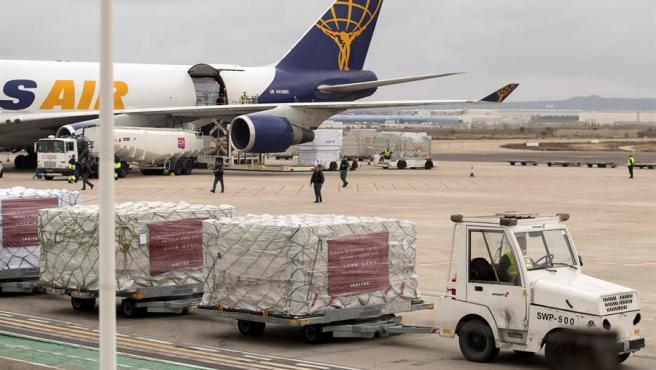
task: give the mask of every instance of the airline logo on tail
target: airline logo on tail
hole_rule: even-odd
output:
[[[351,46],[356,39],[362,35],[377,17],[382,5],[383,0],[339,0],[334,4],[326,15],[316,23],[316,27],[322,31],[328,37],[333,40],[339,49],[338,60],[338,64],[339,70],[344,71],[350,70]]]

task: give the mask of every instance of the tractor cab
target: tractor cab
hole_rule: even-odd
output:
[[[448,337],[459,336],[461,350],[468,359],[481,362],[491,361],[502,348],[522,352],[539,352],[544,346],[547,360],[553,364],[561,355],[563,333],[573,333],[580,330],[616,333],[618,359],[623,362],[632,353],[644,347],[644,339],[640,334],[640,306],[637,291],[586,275],[566,223],[570,215],[562,214],[546,217],[528,214],[507,213],[482,217],[451,216],[451,220],[455,223],[451,259],[446,291],[440,302],[441,321],[440,334]]]

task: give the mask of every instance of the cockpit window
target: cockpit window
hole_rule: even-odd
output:
[[[533,270],[549,268],[568,267],[576,267],[576,264],[569,240],[567,231],[564,229],[549,230],[524,232],[514,233],[523,256],[524,262],[528,270]]]

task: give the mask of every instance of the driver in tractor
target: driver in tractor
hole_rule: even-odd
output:
[[[511,249],[508,250],[501,258],[499,262],[499,269],[501,276],[500,277],[502,281],[518,283],[520,278],[518,264]],[[527,254],[527,239],[525,233],[519,233],[515,235],[522,255],[527,266],[527,268],[531,268],[534,265],[531,259]]]

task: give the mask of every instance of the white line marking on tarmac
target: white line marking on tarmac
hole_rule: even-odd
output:
[[[35,367],[36,368],[44,368],[58,370],[66,370],[66,369],[48,365],[40,364],[36,363],[8,357],[2,356],[0,356],[0,359],[8,360],[9,361],[21,363],[30,365]]]
[[[251,355],[244,355],[243,357],[259,360],[266,361],[271,361],[272,359],[267,357]]]
[[[28,318],[28,321],[31,321],[41,323],[48,324],[51,322],[44,320],[42,320],[34,318]]]
[[[149,338],[141,337],[134,337],[137,339],[143,340],[156,343],[164,344],[169,345],[173,345],[173,343],[166,341]]]
[[[324,370],[328,370],[331,368],[327,367],[310,364],[304,363],[296,363],[296,365],[301,366],[314,368]]]
[[[2,313],[0,313],[0,316],[7,317],[14,317],[13,315]]]

